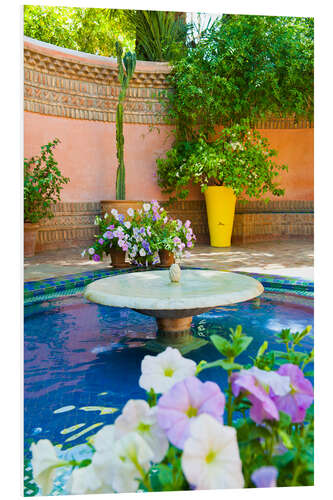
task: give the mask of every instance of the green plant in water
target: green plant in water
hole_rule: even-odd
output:
[[[116,114],[116,141],[118,164],[116,183],[116,200],[125,200],[125,176],[124,153],[123,117],[123,103],[126,96],[126,92],[131,78],[134,72],[136,64],[136,54],[128,51],[123,58],[122,56],[123,50],[121,44],[117,41],[116,46],[118,69],[118,78],[121,85]]]

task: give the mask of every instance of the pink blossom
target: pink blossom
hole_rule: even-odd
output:
[[[263,420],[268,419],[279,420],[279,414],[275,404],[263,387],[259,384],[254,375],[251,375],[244,370],[240,372],[232,374],[231,379],[232,389],[234,396],[238,396],[240,392],[245,392],[247,397],[252,404],[250,411],[250,416],[253,421],[260,424]]]
[[[314,396],[313,387],[310,381],[305,378],[303,373],[298,366],[291,364],[284,364],[276,371],[283,376],[289,376],[290,380],[291,391],[287,394],[283,395],[276,395],[271,389],[270,394],[278,410],[290,415],[292,423],[299,423],[304,421],[307,408],[309,408],[313,401]]]
[[[195,418],[201,414],[208,414],[220,422],[224,411],[225,403],[225,398],[219,387],[216,383],[208,381],[204,383],[194,376],[190,376],[172,386],[170,390],[162,395],[158,402],[157,411],[157,417],[159,425],[165,431],[170,442],[178,448],[183,449],[184,444],[190,433],[190,424]]]

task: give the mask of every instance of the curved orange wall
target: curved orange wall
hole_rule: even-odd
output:
[[[55,156],[64,175],[70,177],[70,183],[64,187],[61,197],[63,202],[87,202],[115,198],[115,186],[117,163],[115,133],[115,114],[119,91],[116,60],[81,53],[57,47],[24,37],[25,78],[24,153],[26,158],[39,153],[41,146],[57,137],[61,140],[55,151]],[[160,92],[168,91],[166,75],[170,70],[168,63],[138,62],[128,90],[124,108],[125,160],[126,176],[126,199],[168,199],[161,192],[156,181],[156,157],[164,155],[172,143],[171,127],[160,124],[162,112],[158,96]],[[266,128],[259,131],[269,140],[272,147],[279,152],[278,161],[289,165],[289,172],[281,175],[281,186],[286,188],[284,200],[313,200],[313,128]],[[198,185],[191,187],[189,199],[203,199]]]
[[[62,142],[56,148],[55,157],[64,175],[70,177],[70,183],[62,190],[62,201],[96,201],[115,198],[115,184],[117,163],[115,139],[115,123],[110,123],[72,119],[41,115],[37,113],[24,112],[24,153],[27,158],[39,153],[40,146],[58,137]],[[171,145],[170,126],[158,125],[159,132],[155,129],[150,129],[149,125],[135,124],[124,124],[125,146],[126,188],[126,199],[168,199],[163,195],[156,181],[156,158],[163,155]],[[289,170],[279,176],[281,186],[285,188],[285,200],[313,200],[313,129],[265,129],[260,131],[269,141],[272,147],[278,151],[277,162],[288,164]],[[202,195],[198,186],[191,188],[189,199],[201,199]],[[272,199],[278,198],[268,196]]]

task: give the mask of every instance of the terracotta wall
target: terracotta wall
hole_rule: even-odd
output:
[[[25,89],[24,150],[26,158],[38,153],[40,146],[56,137],[62,140],[55,153],[62,172],[72,180],[63,190],[62,198],[64,202],[95,201],[114,198],[115,192],[115,180],[117,163],[115,140],[115,112],[119,88],[116,61],[60,48],[25,38]],[[161,123],[163,119],[157,93],[167,91],[165,75],[169,70],[167,63],[155,63],[138,61],[136,71],[127,94],[124,121],[126,180],[126,199],[164,199],[156,182],[156,158],[168,149],[172,141],[169,127]],[[287,128],[291,125],[284,120],[264,124],[264,128],[259,130],[269,139],[271,146],[279,151],[279,161],[289,164],[289,172],[282,175],[281,182],[286,189],[285,200],[313,200],[313,128]],[[196,185],[191,191],[189,199],[202,199],[200,191]]]
[[[24,37],[24,156],[29,157],[39,153],[40,146],[58,137],[61,142],[55,150],[55,156],[64,175],[70,177],[70,181],[62,191],[62,203],[57,204],[54,219],[42,221],[39,233],[38,249],[58,248],[62,246],[75,246],[80,242],[91,240],[95,232],[94,217],[100,210],[100,201],[104,199],[114,199],[117,162],[115,136],[115,119],[119,90],[118,74],[116,60],[77,52],[57,47]],[[271,119],[267,121],[257,121],[255,127],[267,137],[272,147],[278,151],[278,162],[289,164],[289,171],[280,176],[281,185],[286,189],[284,199],[277,198],[265,206],[254,201],[243,208],[237,205],[234,235],[241,241],[250,238],[265,238],[273,235],[312,235],[313,231],[313,215],[305,223],[299,214],[313,214],[313,130],[311,123],[304,121],[296,125],[290,120]],[[159,96],[170,91],[165,76],[170,70],[169,64],[138,61],[127,95],[124,107],[125,162],[126,170],[126,196],[128,200],[166,200],[167,196],[162,195],[156,181],[156,158],[165,154],[172,142],[171,127],[165,124]],[[208,230],[202,193],[197,185],[192,187],[187,202],[180,202],[171,207],[176,217],[192,219],[201,241],[208,241]],[[282,221],[277,219],[281,213],[287,214]],[[277,234],[270,228],[273,223],[275,229],[280,228]],[[272,222],[268,218],[267,212],[272,213]],[[246,215],[257,213],[256,217]]]

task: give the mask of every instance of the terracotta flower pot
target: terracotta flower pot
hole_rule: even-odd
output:
[[[24,257],[31,257],[35,255],[35,250],[39,226],[38,224],[28,223],[24,223]]]
[[[120,248],[111,248],[110,251],[111,261],[111,265],[115,268],[124,268],[129,267],[129,263],[125,262],[126,252],[125,252]]]
[[[142,209],[142,208],[144,201],[119,200],[103,200],[101,202],[102,216],[106,213],[110,213],[112,209],[116,209],[121,214],[125,216],[127,215],[127,212],[128,208],[132,208],[136,210]]]
[[[159,254],[160,262],[159,266],[162,267],[169,267],[173,264],[175,263],[175,259],[174,254],[170,251],[163,249],[161,250],[159,250]]]

